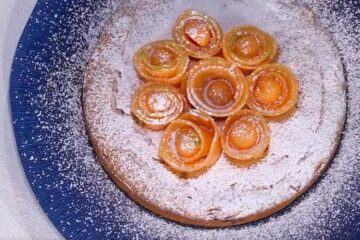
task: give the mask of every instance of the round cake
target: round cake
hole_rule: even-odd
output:
[[[342,131],[345,115],[346,104],[345,80],[340,57],[335,44],[310,10],[291,1],[209,1],[205,2],[177,0],[173,1],[160,1],[156,4],[146,1],[132,1],[124,4],[107,22],[97,43],[86,70],[83,96],[83,105],[86,125],[94,150],[105,170],[116,184],[140,205],[164,217],[181,223],[212,227],[219,227],[246,223],[263,218],[285,207],[309,188],[324,171],[336,152]],[[280,51],[277,62],[285,64],[293,70],[298,80],[299,88],[299,101],[293,114],[290,118],[269,122],[271,141],[266,157],[254,164],[247,166],[240,166],[229,161],[223,154],[214,165],[201,175],[193,178],[187,178],[174,174],[158,156],[158,149],[162,133],[152,131],[142,127],[134,121],[131,111],[131,98],[134,91],[143,83],[137,74],[132,61],[136,50],[147,42],[171,38],[171,28],[178,14],[188,8],[202,11],[217,19],[225,32],[233,26],[251,24],[259,27],[271,35],[277,40]]]

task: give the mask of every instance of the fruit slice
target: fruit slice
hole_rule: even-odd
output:
[[[137,51],[134,57],[134,64],[137,71],[141,77],[148,81],[161,82],[165,82],[174,85],[178,85],[180,82],[186,71],[189,60],[188,56],[183,48],[178,45],[175,41],[169,40],[163,40],[150,43],[144,46]]]
[[[261,114],[249,109],[245,109],[229,117],[225,122],[221,136],[221,141],[223,149],[225,154],[232,159],[240,161],[247,161],[256,160],[264,156],[267,148],[269,144],[269,131],[266,120],[262,116]]]
[[[241,109],[246,103],[248,96],[248,85],[246,80],[240,70],[234,65],[221,58],[214,57],[212,58],[202,60],[196,65],[191,68],[188,74],[186,85],[188,99],[192,105],[201,111],[206,113],[209,115],[217,117],[225,117]]]
[[[277,52],[277,45],[275,40],[268,34],[262,31],[254,26],[242,26],[234,28],[225,34],[223,45],[223,54],[226,59],[236,64],[244,73],[248,73],[256,69],[259,65],[273,61],[276,56]]]
[[[221,147],[219,135],[215,121],[211,117],[194,110],[183,114],[169,125],[164,132],[160,143],[159,152],[160,158],[166,162],[170,167],[176,171],[187,173],[191,173],[208,168],[216,162],[221,153]]]
[[[148,128],[154,130],[160,130],[166,127],[169,123],[175,119],[183,112],[184,108],[184,98],[178,90],[174,87],[170,85],[165,83],[160,83],[150,82],[142,85],[136,90],[133,96],[131,106],[132,112],[136,118]]]
[[[251,109],[258,111],[265,116],[271,116],[271,117],[283,115],[292,109],[295,105],[298,99],[298,84],[295,76],[289,68],[281,64],[267,64],[258,68],[248,77],[250,86],[249,98],[247,104]]]
[[[223,34],[221,28],[217,22],[213,18],[206,15],[200,12],[192,10],[186,10],[179,16],[173,28],[173,37],[187,52],[189,56],[200,59],[207,58],[216,55],[220,51],[222,42]]]

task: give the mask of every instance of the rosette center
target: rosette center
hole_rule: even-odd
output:
[[[148,94],[146,98],[146,105],[149,111],[153,113],[158,112],[163,112],[168,110],[171,106],[172,101],[168,93],[164,92],[152,92]]]
[[[192,20],[188,20],[184,25],[184,30],[186,37],[190,39],[196,44],[201,47],[205,47],[209,45],[211,38],[211,33],[206,23],[204,23],[200,21]]]
[[[149,54],[150,56],[149,55],[150,64],[151,64],[155,66],[172,66],[176,64],[176,58],[177,60],[176,54],[175,52],[169,49],[162,47],[157,47]]]
[[[229,81],[225,79],[210,79],[210,80],[206,82],[206,86],[205,86],[203,95],[208,99],[205,99],[209,101],[213,104],[211,105],[220,106],[224,106],[229,105],[232,101],[233,103],[234,95],[234,91],[233,87]]]
[[[248,149],[254,146],[257,142],[259,137],[258,132],[255,125],[249,121],[241,119],[237,121],[233,123],[233,124],[229,130],[229,139],[231,143],[231,144],[240,149]]]
[[[245,35],[239,37],[235,40],[233,48],[234,48],[234,52],[238,55],[242,57],[251,58],[255,57],[259,55],[262,49],[261,44],[254,35]]]
[[[200,136],[193,128],[189,127],[183,127],[177,131],[175,138],[176,149],[178,153],[181,157],[187,157],[187,158],[195,155],[200,151],[201,145],[201,138]]]
[[[282,95],[283,91],[282,89],[282,85],[279,79],[275,76],[269,74],[265,74],[258,79],[255,86],[254,93],[256,99],[262,103],[266,104],[274,102],[279,99]]]

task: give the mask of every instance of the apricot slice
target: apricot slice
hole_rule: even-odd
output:
[[[259,112],[265,116],[273,117],[283,115],[292,109],[295,105],[298,99],[298,84],[295,76],[289,68],[281,64],[266,64],[255,70],[252,74],[248,76],[250,86],[249,97],[247,104],[250,108]]]
[[[134,116],[148,128],[152,130],[160,130],[164,128],[172,121],[178,117],[183,111],[185,106],[184,103],[184,99],[180,92],[174,87],[168,84],[164,83],[149,82],[142,85],[137,89],[133,95],[131,105],[131,109]]]
[[[187,52],[189,56],[200,59],[207,58],[215,55],[221,50],[222,44],[223,34],[221,28],[217,22],[213,18],[202,13],[197,11],[191,10],[186,10],[179,16],[173,28],[173,36],[174,40],[180,44]]]
[[[234,160],[243,161],[247,161],[256,160],[264,156],[267,148],[269,144],[269,130],[266,121],[263,116],[259,113],[249,109],[245,109],[236,113],[228,118],[225,122],[221,136],[221,141],[224,152],[227,156]]]
[[[221,153],[221,145],[219,135],[215,121],[211,117],[199,112],[195,110],[191,110],[190,112],[182,114],[167,127],[164,132],[160,143],[159,152],[159,157],[163,160],[173,169],[180,172],[191,173],[210,167],[217,161]]]
[[[174,85],[178,85],[185,73],[189,62],[189,58],[185,50],[174,41],[170,40],[164,40],[162,41],[158,41],[147,44],[139,49],[135,54],[134,59],[134,64],[137,71],[141,77],[148,81],[159,82],[163,82],[168,83]]]
[[[186,81],[187,96],[190,102],[194,107],[207,114],[216,117],[225,117],[241,109],[246,103],[248,96],[248,85],[246,80],[240,70],[234,65],[221,58],[214,57],[207,59],[201,60],[198,64],[193,66],[188,73],[187,82]]]
[[[273,61],[277,53],[277,46],[276,42],[273,37],[254,26],[241,26],[234,28],[225,34],[223,45],[223,54],[226,59],[236,64],[244,73],[248,73],[252,71],[262,64],[269,63]]]

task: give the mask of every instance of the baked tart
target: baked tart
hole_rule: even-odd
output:
[[[98,159],[113,181],[131,198],[145,208],[163,217],[180,223],[211,227],[220,227],[247,223],[269,216],[285,207],[306,191],[324,171],[335,154],[341,137],[346,110],[346,87],[341,58],[332,39],[320,25],[313,13],[303,6],[296,3],[286,8],[281,1],[272,1],[266,4],[262,1],[211,1],[214,14],[224,28],[229,29],[234,25],[251,22],[277,33],[276,39],[282,50],[278,61],[291,65],[296,75],[301,93],[295,114],[281,122],[268,122],[268,127],[271,131],[267,150],[258,155],[255,163],[245,167],[240,166],[248,160],[230,159],[225,143],[223,152],[216,161],[215,157],[200,170],[204,173],[191,178],[187,177],[195,168],[188,169],[186,177],[176,174],[172,159],[167,164],[166,157],[159,153],[164,132],[150,131],[140,127],[131,115],[131,103],[132,95],[143,82],[130,64],[139,44],[146,42],[150,39],[168,39],[173,23],[168,20],[174,18],[174,12],[182,12],[184,6],[199,7],[199,1],[179,1],[164,1],[160,4],[155,4],[151,1],[126,1],[119,10],[105,25],[86,69],[83,99],[83,106],[86,128]],[[134,217],[137,224],[149,226],[147,215],[158,224],[159,236],[163,236],[164,231],[178,229],[182,231],[187,228],[161,220],[143,211],[139,211],[131,205],[125,208],[130,218]],[[233,142],[244,149],[249,149],[260,134],[254,132],[252,122],[244,124],[249,130],[250,135],[243,138],[247,141],[236,141],[244,137],[234,134]],[[179,163],[187,162],[201,142],[193,140],[191,149],[180,150],[185,157]],[[240,107],[238,111],[231,111],[226,126],[233,126],[232,119],[241,119],[244,111],[254,112]],[[178,143],[188,136],[190,140],[197,135],[185,128],[178,134]],[[229,239],[229,229],[218,230],[212,238]],[[190,122],[198,126],[198,122],[183,118],[182,113],[167,126],[169,127],[178,120]],[[197,112],[201,119],[209,119],[211,126],[214,121],[199,108]],[[268,117],[256,110],[256,114],[246,114],[250,119],[262,114],[267,121]],[[237,63],[219,58],[216,62],[226,62],[226,66]],[[205,59],[202,63],[212,68],[213,60]],[[186,72],[198,71],[199,63]],[[213,118],[220,126],[224,123],[221,119]],[[268,59],[255,67],[261,69]],[[209,154],[201,159],[214,156],[209,149]],[[270,225],[279,224],[276,217]],[[244,71],[236,66],[234,72]],[[184,82],[187,90],[189,85],[188,79]],[[264,95],[261,100],[273,97]],[[193,115],[193,110],[184,116]],[[208,148],[208,141],[203,146]],[[176,147],[175,140],[171,146]],[[174,128],[179,129],[177,122]]]

